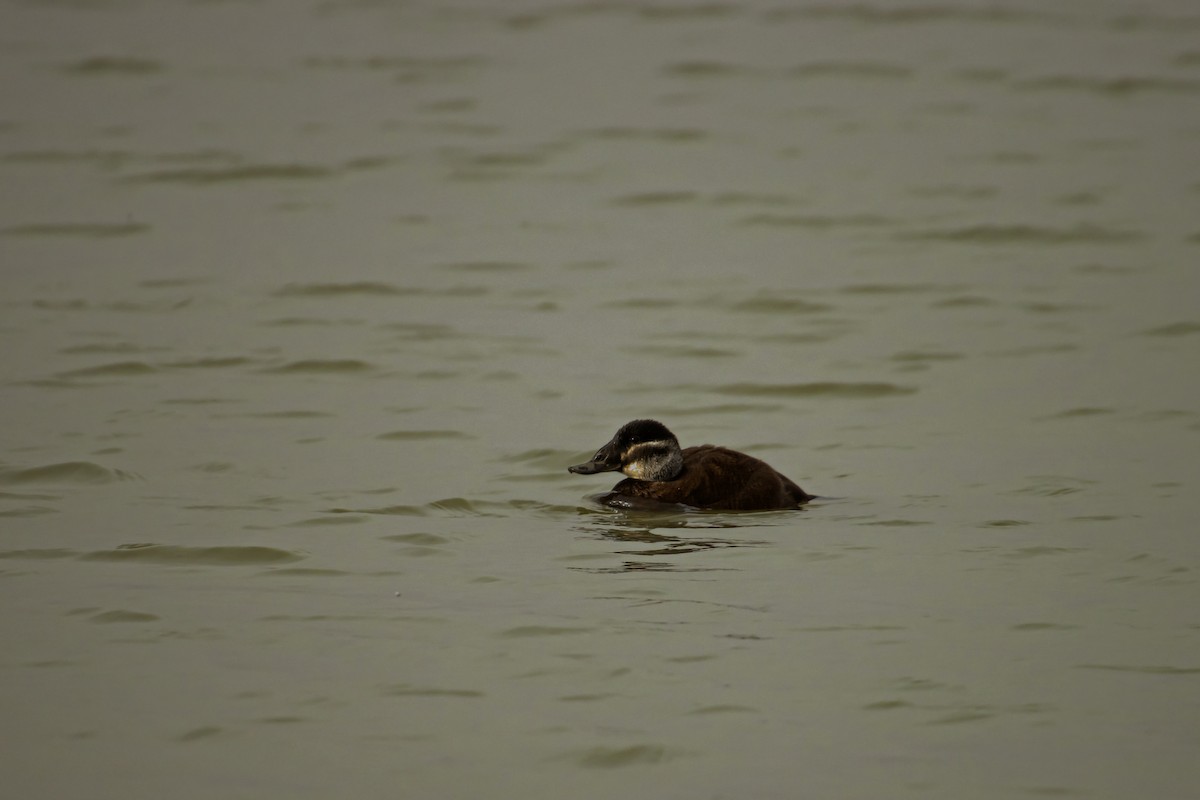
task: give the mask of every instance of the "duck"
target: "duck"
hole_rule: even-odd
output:
[[[602,446],[589,461],[568,467],[568,472],[583,475],[619,471],[626,476],[601,501],[611,505],[627,505],[627,499],[638,498],[702,509],[737,511],[754,511],[798,508],[815,498],[762,460],[731,449],[707,444],[681,449],[678,439],[662,422],[650,419],[636,419],[622,426],[608,443]]]

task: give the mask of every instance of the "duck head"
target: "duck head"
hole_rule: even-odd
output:
[[[677,438],[661,423],[654,420],[634,420],[621,427],[610,441],[601,447],[588,462],[568,467],[569,472],[579,474],[593,474],[601,472],[618,471],[633,479],[648,481],[662,481],[675,479],[683,468],[682,454]]]

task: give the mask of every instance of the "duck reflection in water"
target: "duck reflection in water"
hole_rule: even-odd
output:
[[[731,571],[736,568],[723,563],[699,562],[686,563],[672,558],[728,548],[741,548],[770,546],[770,541],[743,538],[722,538],[709,535],[691,536],[662,534],[631,521],[628,528],[607,527],[598,531],[600,538],[625,546],[612,552],[624,556],[633,556],[637,560],[625,560],[618,566],[588,567],[571,567],[576,570],[598,573],[616,573],[636,571],[673,572],[696,572]],[[680,524],[667,527],[682,531],[697,530],[681,522]],[[581,533],[596,534],[594,529],[578,528]],[[710,526],[702,526],[699,530],[708,530]],[[641,550],[635,545],[648,545]],[[728,525],[723,527],[733,528],[738,526]]]
[[[708,444],[681,449],[677,437],[658,420],[633,420],[621,427],[612,439],[598,450],[591,460],[568,468],[569,472],[580,474],[619,471],[628,477],[615,485],[610,493],[601,498],[603,503],[624,507],[644,507],[638,500],[684,505],[700,509],[739,511],[777,510],[798,508],[814,498],[789,479],[761,460],[740,452]]]

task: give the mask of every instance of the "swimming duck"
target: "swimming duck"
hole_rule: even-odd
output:
[[[643,419],[629,422],[587,462],[568,467],[569,472],[579,474],[619,471],[628,477],[615,485],[606,499],[641,498],[708,509],[731,510],[760,510],[796,508],[814,498],[761,460],[740,452],[708,444],[681,449],[676,437],[665,425],[655,420]]]

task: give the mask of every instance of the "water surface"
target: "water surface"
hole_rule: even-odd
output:
[[[1200,16],[1188,2],[1094,3],[434,3],[4,3],[0,118],[0,414],[0,620],[5,784],[24,797],[481,797],[1195,797],[1200,726],[1200,548],[1196,545],[1200,254]],[[659,417],[687,444],[724,443],[763,458],[822,499],[797,512],[651,514],[596,506],[612,477],[567,474],[627,419]]]

